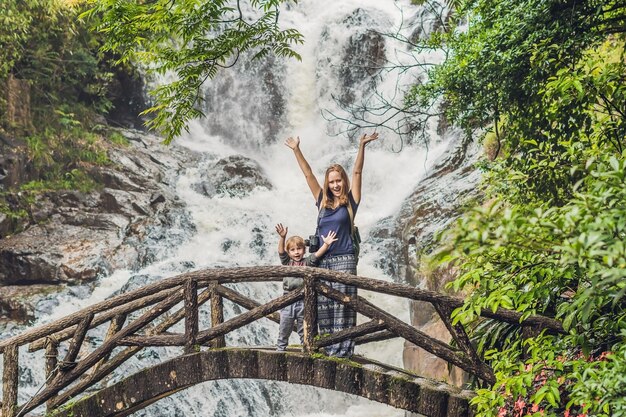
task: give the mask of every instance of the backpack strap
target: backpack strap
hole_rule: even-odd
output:
[[[318,212],[317,222],[316,226],[316,230],[315,234],[319,236],[319,226],[321,219],[323,216],[325,212],[325,207],[321,207]]]
[[[350,218],[351,226],[351,235],[354,235],[355,229],[354,219],[354,215],[351,202],[349,197],[347,206],[347,210]]]
[[[360,246],[361,238],[358,229],[354,223],[354,215],[351,202],[349,198],[347,209],[350,218],[351,226],[351,233],[350,235],[352,242],[357,265],[358,263],[360,250]]]
[[[318,213],[316,226],[315,235],[319,237],[319,226],[321,219],[323,216],[325,212],[325,207],[321,206],[322,197],[320,192],[320,196],[318,198],[318,206],[319,204]]]

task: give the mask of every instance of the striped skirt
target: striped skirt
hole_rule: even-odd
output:
[[[338,302],[318,294],[317,303],[317,319],[320,335],[331,334],[352,327],[356,325],[356,311]],[[354,255],[339,255],[323,258],[320,262],[319,267],[330,270],[356,274],[356,259]],[[351,357],[354,352],[354,341],[350,339],[325,347],[326,355],[341,357]],[[348,285],[341,283],[322,281],[322,283],[336,290],[354,297],[357,295],[357,288],[352,285]]]

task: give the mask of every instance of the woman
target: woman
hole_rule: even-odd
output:
[[[318,207],[319,211],[317,233],[319,241],[331,231],[335,231],[337,240],[326,253],[319,263],[319,267],[352,274],[356,274],[356,265],[357,261],[352,240],[352,225],[351,216],[355,217],[361,198],[362,172],[364,161],[365,145],[378,138],[378,132],[370,135],[364,134],[360,139],[359,148],[353,169],[351,186],[347,175],[343,167],[337,164],[333,164],[326,170],[323,188],[321,187],[299,147],[300,139],[291,137],[286,140],[285,144],[292,149]],[[356,312],[340,303],[322,296],[318,296],[317,318],[320,334],[331,334],[356,325]],[[354,340],[346,340],[326,348],[326,352],[329,356],[346,357],[351,357],[354,351]],[[328,286],[351,296],[356,297],[356,287],[334,282],[323,282]],[[350,204],[351,214],[348,208]]]

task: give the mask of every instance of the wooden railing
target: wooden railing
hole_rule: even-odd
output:
[[[180,346],[183,353],[191,353],[203,346],[211,348],[225,347],[225,334],[265,317],[278,323],[278,310],[300,299],[304,299],[304,350],[310,353],[346,339],[354,339],[356,345],[400,337],[489,383],[495,382],[493,370],[478,356],[461,324],[452,324],[450,317],[451,311],[464,303],[461,298],[394,283],[316,268],[269,266],[262,267],[199,270],[163,280],[101,302],[48,324],[34,328],[16,336],[0,341],[0,353],[3,357],[4,372],[2,378],[2,417],[20,417],[45,404],[48,410],[57,408],[95,385],[143,348],[150,346]],[[425,302],[432,304],[455,342],[455,347],[431,337],[359,296],[350,297],[331,288],[323,282],[330,281],[353,285],[360,289]],[[354,327],[322,338],[314,338],[317,292],[346,305],[371,320]],[[30,352],[45,351],[42,362],[46,372],[46,385],[24,404],[18,404],[19,348],[26,344]],[[281,281],[286,276],[304,277],[304,287],[261,304],[222,284]],[[552,318],[532,315],[521,322],[521,313],[500,309],[495,312],[483,311],[483,316],[517,324],[563,332],[561,324]],[[101,344],[89,353],[81,349],[89,330],[108,323],[108,330]],[[248,311],[224,321],[223,298],[244,307]],[[199,327],[199,307],[208,302],[211,309],[211,326],[205,329]],[[168,329],[184,319],[184,333],[169,333]],[[59,358],[59,347],[63,342],[65,355]],[[175,311],[169,312],[182,301],[185,306]],[[113,355],[114,348],[124,348]],[[129,320],[131,313],[138,317]],[[38,366],[29,362],[28,367]]]

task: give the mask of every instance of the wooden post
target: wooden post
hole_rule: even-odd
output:
[[[89,313],[77,326],[74,336],[70,344],[68,351],[59,368],[61,372],[66,372],[71,369],[76,365],[75,360],[77,357],[87,332],[89,330],[90,324],[94,317],[94,313]]]
[[[353,308],[357,312],[374,319],[381,320],[389,330],[417,346],[450,363],[482,379],[490,384],[495,382],[491,373],[485,373],[483,367],[478,367],[463,354],[461,355],[447,344],[427,335],[427,334],[400,320],[377,307],[361,297],[357,296],[358,302],[353,298],[345,294],[318,282],[316,286],[317,291],[341,303]]]
[[[308,274],[304,279],[304,318],[303,322],[304,340],[304,351],[310,354],[313,353],[314,339],[317,334],[317,296],[314,285],[315,285],[315,278]]]
[[[195,352],[195,348],[197,336],[199,330],[198,315],[198,300],[197,289],[198,285],[196,280],[192,279],[188,279],[185,285],[184,292],[185,318],[185,337],[186,341],[184,351],[185,354],[187,354]]]
[[[303,288],[299,288],[269,302],[261,306],[246,312],[240,314],[219,325],[206,330],[199,332],[198,337],[199,343],[204,343],[213,340],[234,330],[244,326],[283,308],[303,298]]]
[[[35,394],[23,408],[23,412],[27,413],[44,403],[81,376],[107,354],[117,347],[118,342],[125,337],[135,333],[141,329],[178,303],[183,300],[182,289],[174,291],[171,296],[164,300],[136,319],[125,327],[109,340],[103,342],[101,346],[92,351],[79,362],[78,362],[74,368],[65,373],[59,374],[42,390]]]
[[[6,346],[4,353],[3,387],[2,417],[15,417],[17,410],[18,385],[19,359],[19,353],[17,344]]]
[[[344,340],[353,339],[362,336],[371,334],[386,329],[385,324],[381,321],[373,320],[368,322],[336,332],[330,335],[321,338],[313,343],[313,347],[316,349],[338,343]]]
[[[211,292],[211,326],[215,327],[224,322],[223,300],[220,294],[218,293],[217,288],[219,284],[217,282],[213,282],[210,284]],[[211,347],[216,348],[222,348],[226,346],[225,340],[225,336],[223,335],[217,337],[211,341]]]
[[[262,305],[258,302],[253,300],[229,288],[222,286],[218,286],[217,291],[219,295],[226,299],[247,309],[247,310],[251,310]],[[275,312],[265,316],[270,320],[279,323],[280,321],[279,314]]]
[[[90,311],[94,312],[97,315],[91,323],[90,329],[112,320],[116,317],[122,315],[126,315],[135,311],[140,310],[150,305],[161,301],[171,295],[172,290],[165,290],[151,295],[145,296],[118,306],[99,310],[93,307],[87,309],[80,312],[83,315]],[[54,334],[55,339],[60,343],[72,337],[75,331],[73,328],[66,328],[60,331],[49,331],[50,327],[53,323],[34,330],[40,330],[35,333],[40,334],[29,346],[29,352],[33,352],[45,348],[46,341],[45,336]],[[72,326],[71,322],[68,326]],[[1,349],[1,341],[0,343],[0,351]],[[68,317],[70,318],[74,315]]]
[[[66,390],[62,393],[55,397],[54,407],[57,407],[72,398],[83,392],[94,385],[103,378],[121,365],[128,359],[142,349],[138,347],[131,347],[124,350],[105,362],[95,371],[91,374],[87,375],[76,384]],[[184,309],[180,309],[160,323],[146,331],[146,335],[156,334],[161,334],[184,318]],[[206,289],[198,295],[198,304],[202,305],[210,299],[210,289]]]
[[[452,314],[453,310],[450,306],[437,302],[432,304],[438,313],[450,334],[454,339],[459,347],[464,351],[467,356],[474,364],[477,368],[481,369],[481,373],[489,376],[490,380],[495,381],[495,376],[491,367],[489,366],[481,359],[473,346],[469,337],[465,331],[464,327],[459,323],[455,325],[452,324]]]
[[[46,341],[45,359],[45,364],[46,384],[53,379],[57,372],[58,356],[58,351],[59,343],[56,339],[52,337],[48,337]],[[47,403],[47,411],[49,411],[53,408],[51,400],[55,398],[53,396]]]
[[[121,330],[127,318],[127,313],[121,313],[123,314],[118,314],[113,317],[110,324],[105,337],[105,341],[110,339]],[[92,374],[97,373],[100,368],[110,359],[111,352],[109,352],[93,367]]]

